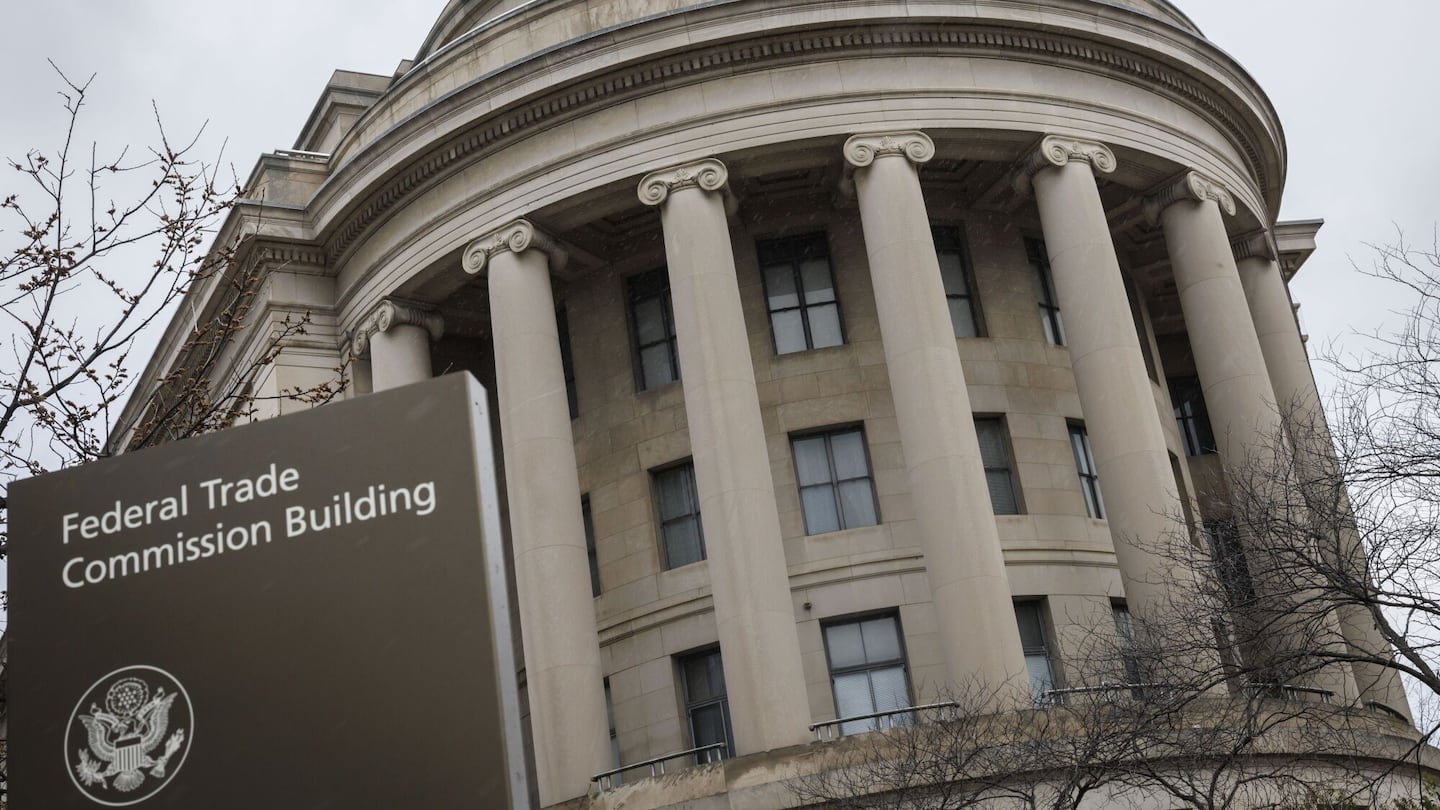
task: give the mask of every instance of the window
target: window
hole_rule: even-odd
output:
[[[1247,560],[1236,527],[1230,521],[1212,521],[1205,524],[1204,533],[1208,542],[1212,565],[1217,579],[1232,610],[1237,610],[1250,603],[1256,598]]]
[[[620,751],[618,740],[610,681],[608,677],[603,680],[605,702],[608,723],[610,746],[612,757],[612,768],[617,769],[621,767]],[[609,777],[608,787],[619,786],[622,782],[623,774],[618,772]]]
[[[1065,340],[1058,299],[1055,293],[1049,260],[1044,243],[1039,239],[1027,238],[1025,242],[1028,259],[1032,267],[1035,292],[1046,340],[1053,345],[1065,345]]]
[[[1117,602],[1112,604],[1112,612],[1120,646],[1120,657],[1126,684],[1133,687],[1146,683],[1143,668],[1138,652],[1134,624],[1127,605]],[[1132,689],[1132,695],[1138,699],[1143,697],[1143,689]]]
[[[1018,514],[1020,510],[1015,491],[1008,444],[1003,420],[999,418],[976,418],[975,426],[992,506],[995,514]]]
[[[1216,445],[1199,379],[1193,376],[1169,377],[1168,384],[1175,417],[1186,455],[1193,456],[1216,453]]]
[[[793,438],[792,445],[807,534],[811,535],[878,524],[878,512],[869,468],[863,429],[856,427],[836,431]]]
[[[680,372],[676,344],[676,334],[667,272],[661,269],[628,277],[626,284],[639,372],[640,390],[647,390],[680,379]]]
[[[1016,602],[1014,608],[1033,697],[1038,705],[1047,699],[1047,693],[1055,689],[1055,680],[1048,651],[1043,613],[1043,601]]]
[[[907,708],[912,705],[909,697],[905,658],[896,615],[888,615],[830,624],[823,629],[837,715],[843,718]],[[840,724],[841,735],[874,730],[879,727],[878,717]]]
[[[973,285],[960,229],[956,227],[932,227],[932,233],[955,337],[977,337],[983,334],[973,291]]]
[[[601,585],[598,566],[598,557],[589,495],[583,495],[582,500],[582,515],[592,591],[592,597],[600,595],[601,591]]]
[[[696,748],[716,743],[725,743],[723,756],[735,756],[721,652],[717,649],[713,649],[680,657],[680,666],[683,682],[685,706],[690,731],[692,747]],[[696,755],[697,765],[706,762],[706,753]]]
[[[1086,430],[1083,426],[1071,424],[1068,430],[1080,485],[1085,502],[1087,513],[1091,518],[1104,518],[1104,509],[1097,473]]]
[[[1198,531],[1193,506],[1184,479],[1179,460],[1173,453],[1167,452],[1173,478],[1179,498],[1182,515],[1185,524],[1187,535],[1193,545],[1198,548]]]
[[[569,331],[567,310],[563,304],[557,308],[556,315],[557,334],[561,352],[562,368],[566,389],[569,412],[571,419],[577,418],[579,414],[575,380],[575,376]]]
[[[686,463],[654,473],[654,478],[661,529],[663,565],[664,569],[672,569],[706,559],[698,498],[695,484],[693,463]]]
[[[762,271],[776,354],[781,354],[840,345],[844,342],[839,309],[832,278],[825,235],[820,233],[793,238],[757,242],[757,252]]]

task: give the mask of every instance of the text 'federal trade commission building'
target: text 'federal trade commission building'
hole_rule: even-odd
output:
[[[147,395],[171,372],[201,362],[184,342],[194,325],[234,305],[233,277],[247,278],[245,330],[201,369],[214,380],[241,380],[264,416],[310,406],[285,394],[345,377],[345,398],[467,370],[487,387],[495,415],[513,613],[522,632],[524,713],[539,806],[799,807],[793,781],[824,749],[925,719],[923,708],[984,688],[999,712],[1091,700],[1141,700],[1147,674],[1136,660],[1107,675],[1092,665],[1098,637],[1123,650],[1136,625],[1174,617],[1179,581],[1156,539],[1183,529],[1218,556],[1226,553],[1224,504],[1201,485],[1245,459],[1252,442],[1283,431],[1281,402],[1313,401],[1316,392],[1286,282],[1312,252],[1319,222],[1276,222],[1287,162],[1277,113],[1250,76],[1166,0],[829,0],[822,2],[644,0],[450,0],[417,53],[389,76],[336,71],[292,149],[262,156],[220,239],[240,244],[233,266],[195,289],[156,353],[126,419],[142,420]],[[1396,678],[1357,663],[1274,685],[1273,697],[1368,710],[1381,737],[1414,735]],[[1383,646],[1365,621],[1336,621],[1346,645]]]

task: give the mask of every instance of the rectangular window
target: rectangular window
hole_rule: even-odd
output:
[[[1244,550],[1234,524],[1228,521],[1209,521],[1203,529],[1208,542],[1212,565],[1217,579],[1232,610],[1241,610],[1256,598]]]
[[[1065,340],[1058,299],[1055,292],[1048,256],[1043,241],[1027,237],[1025,244],[1028,258],[1032,268],[1034,287],[1046,340],[1053,345],[1065,345]]]
[[[1086,430],[1083,426],[1071,424],[1069,428],[1070,439],[1080,485],[1085,502],[1087,513],[1090,517],[1099,519],[1104,517],[1104,509],[1098,480],[1098,476]]]
[[[1182,516],[1185,523],[1188,538],[1198,549],[1198,531],[1194,511],[1189,493],[1186,487],[1179,459],[1175,454],[1167,452],[1173,478],[1179,498]]]
[[[592,514],[589,496],[585,494],[582,498],[582,514],[592,590],[592,597],[600,595],[601,589],[596,541],[594,532]]]
[[[1167,378],[1174,414],[1187,457],[1216,453],[1216,445],[1200,381],[1196,376],[1181,376]]]
[[[647,390],[680,379],[680,371],[676,343],[676,334],[667,272],[663,268],[629,277],[626,284],[641,390]]]
[[[662,545],[662,564],[665,569],[672,569],[706,559],[698,498],[695,484],[693,463],[687,462],[681,465],[658,471],[653,474],[660,521]]]
[[[1134,624],[1127,605],[1116,601],[1112,606],[1112,612],[1119,642],[1120,657],[1126,684],[1132,686],[1132,695],[1138,699],[1143,698],[1143,689],[1138,687],[1145,684],[1144,669],[1138,653]]]
[[[840,345],[844,343],[839,307],[831,271],[825,233],[757,242],[757,253],[761,267],[776,354],[781,354]]]
[[[724,743],[723,757],[735,756],[721,652],[717,648],[706,651],[682,656],[679,661],[683,682],[685,706],[690,732],[692,747],[696,748],[716,743]],[[697,765],[707,761],[705,752],[696,755]]]
[[[894,614],[830,624],[824,627],[824,636],[837,714],[840,719],[911,707],[905,657],[897,618]],[[842,723],[839,730],[842,735],[874,730],[882,726],[877,717]],[[911,719],[907,714],[892,718],[895,725],[908,724]]]
[[[1018,514],[1020,510],[1015,491],[1009,448],[1003,418],[976,418],[974,422],[994,514]]]
[[[612,768],[617,769],[621,768],[621,763],[614,709],[609,677],[603,679],[604,694],[609,731],[610,746],[612,757]],[[619,786],[622,782],[623,773],[617,773],[609,778],[609,786]]]
[[[556,316],[557,332],[561,353],[563,375],[566,388],[570,416],[573,420],[579,416],[578,403],[575,382],[575,376],[568,324],[568,312],[562,303],[557,309]]]
[[[983,331],[973,290],[973,281],[960,227],[932,227],[932,233],[955,337],[975,337],[983,335]]]
[[[1043,612],[1043,602],[1037,600],[1016,602],[1014,608],[1033,697],[1037,705],[1045,701],[1049,692],[1055,689],[1055,680],[1048,650]]]
[[[855,427],[835,431],[792,438],[792,446],[807,534],[811,535],[878,524],[878,511],[869,467],[863,428]]]

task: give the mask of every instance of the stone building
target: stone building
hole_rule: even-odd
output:
[[[1318,222],[1276,223],[1287,163],[1279,120],[1259,86],[1167,0],[827,0],[823,2],[639,0],[449,0],[419,52],[389,76],[336,71],[292,149],[262,156],[225,236],[244,235],[237,263],[260,276],[246,332],[230,346],[218,375],[244,374],[286,317],[309,316],[250,388],[272,412],[305,405],[268,398],[333,378],[348,363],[351,397],[456,370],[472,371],[494,396],[539,805],[626,792],[628,806],[770,806],[787,754],[815,746],[815,724],[935,702],[953,683],[984,683],[1046,698],[1081,685],[1078,648],[1093,631],[1172,610],[1161,556],[1139,539],[1165,535],[1176,514],[1198,504],[1198,524],[1214,517],[1193,484],[1282,427],[1275,403],[1316,396],[1286,283],[1313,249]],[[1394,678],[1359,668],[1329,669],[1296,687],[1405,718],[1409,708]],[[226,300],[219,276],[171,324],[141,388],[185,360],[184,335]],[[668,756],[672,777],[651,781],[649,766],[593,777]],[[726,764],[686,770],[699,748],[730,756]],[[1349,622],[1346,642],[1375,644],[1364,624]]]

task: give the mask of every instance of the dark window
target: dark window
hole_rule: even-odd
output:
[[[1216,453],[1216,445],[1200,382],[1194,375],[1167,378],[1174,414],[1187,457]]]
[[[1179,460],[1174,454],[1167,452],[1177,493],[1179,498],[1182,515],[1185,523],[1188,538],[1198,547],[1198,533],[1193,506],[1184,479]]]
[[[1078,476],[1088,515],[1093,518],[1104,518],[1104,509],[1097,473],[1086,430],[1083,426],[1071,424],[1068,429]]]
[[[1144,668],[1138,652],[1134,623],[1127,605],[1117,602],[1112,604],[1112,613],[1120,646],[1120,661],[1126,683],[1132,686],[1132,695],[1138,698],[1143,698],[1143,690],[1139,686],[1145,684]]]
[[[994,514],[1016,514],[1020,512],[1014,485],[1014,479],[1004,421],[1000,418],[976,418],[975,426]]]
[[[1204,529],[1216,577],[1231,608],[1238,611],[1255,599],[1251,575],[1239,534],[1234,524],[1228,521],[1208,521]]]
[[[793,438],[792,443],[797,477],[807,531],[811,535],[878,524],[878,513],[868,460],[863,429],[856,427]]]
[[[834,287],[825,235],[820,233],[797,237],[757,242],[757,252],[762,271],[775,349],[777,354],[781,354],[840,345],[844,343],[839,307]]]
[[[563,373],[566,389],[570,418],[575,419],[579,416],[578,403],[575,382],[575,376],[569,331],[567,310],[563,304],[557,308],[556,317],[558,340],[560,345]]]
[[[687,462],[681,465],[655,472],[654,479],[661,529],[663,568],[671,569],[701,561],[706,558],[693,463]]]
[[[676,343],[676,334],[667,272],[661,269],[632,276],[626,280],[627,293],[636,350],[640,387],[643,391],[680,379],[680,371]]]
[[[603,682],[609,732],[610,747],[612,756],[612,768],[618,769],[621,765],[620,752],[610,683],[609,678],[605,678]],[[609,786],[617,786],[621,784],[623,774],[616,773],[609,778]]]
[[[824,627],[826,649],[838,719],[907,708],[912,705],[909,694],[905,657],[896,615],[887,615],[831,624]],[[873,730],[881,726],[876,718],[841,723],[840,734],[850,734]],[[894,718],[896,725],[911,722],[908,714]]]
[[[960,229],[956,227],[937,227],[931,228],[952,324],[953,334],[957,337],[976,337],[984,334],[974,293],[973,281]]]
[[[1025,244],[1028,258],[1032,268],[1033,282],[1045,336],[1048,342],[1054,345],[1066,345],[1058,298],[1055,292],[1048,255],[1044,243],[1039,239],[1027,238]]]
[[[686,714],[690,730],[692,747],[700,747],[716,743],[725,743],[724,756],[735,756],[721,652],[717,649],[682,656],[679,660],[683,681]],[[706,762],[706,753],[696,755],[697,763]]]
[[[1037,704],[1047,699],[1047,693],[1055,689],[1055,680],[1048,647],[1044,620],[1043,601],[1016,602],[1014,608],[1033,697]]]
[[[600,595],[601,589],[596,542],[589,496],[585,494],[582,498],[582,514],[592,591],[592,597]]]

